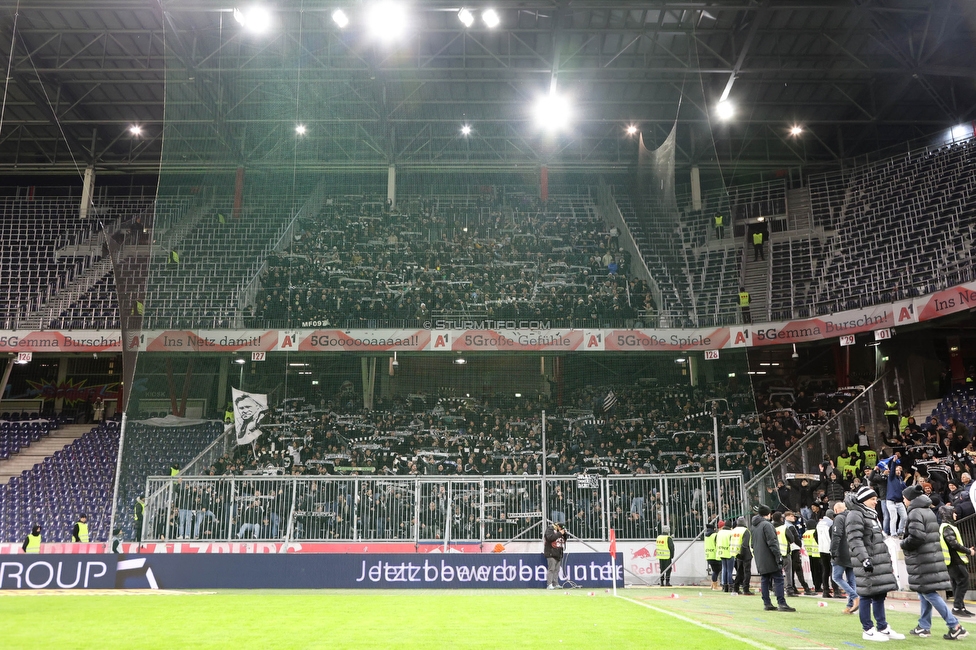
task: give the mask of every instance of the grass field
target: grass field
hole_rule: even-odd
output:
[[[0,648],[57,648],[94,645],[109,648],[413,648],[428,650],[440,648],[691,648],[732,650],[754,648],[799,649],[864,647],[858,618],[842,614],[843,600],[830,600],[821,608],[816,598],[793,598],[797,613],[764,612],[759,597],[737,597],[695,589],[620,589],[618,599],[606,593],[583,591],[383,591],[230,591],[195,593],[116,593],[0,592]],[[917,623],[918,605],[915,601],[890,601],[889,620],[893,628],[906,634]],[[943,644],[944,624],[936,617],[932,639],[909,639],[913,647]]]

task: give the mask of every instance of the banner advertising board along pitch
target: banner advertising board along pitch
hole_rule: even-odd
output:
[[[546,588],[546,562],[541,553],[521,554],[202,554],[104,555],[38,555],[4,556],[0,562],[0,590],[66,589],[474,589]],[[583,588],[610,588],[614,579],[611,558],[605,553],[575,553],[567,555],[559,580]],[[617,555],[616,586],[623,587],[622,555]]]

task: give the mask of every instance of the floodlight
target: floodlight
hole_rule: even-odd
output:
[[[458,13],[458,18],[462,24],[466,27],[470,27],[474,24],[475,19],[471,11],[463,7]]]
[[[240,364],[241,365],[246,363],[245,359],[241,357],[238,357],[234,359],[234,363],[236,364]]]
[[[306,134],[306,127],[302,124],[300,124],[295,127],[295,131],[297,135],[301,136]]]
[[[500,18],[497,12],[493,9],[486,9],[482,14],[482,19],[486,26],[490,28],[496,28],[500,23]]]
[[[570,108],[568,100],[564,97],[557,94],[551,94],[541,97],[537,102],[534,109],[534,114],[536,122],[541,128],[551,132],[558,131],[567,127],[570,121]]]
[[[257,6],[242,10],[235,8],[233,14],[236,21],[240,24],[248,31],[258,34],[266,32],[269,28],[271,20],[271,16],[268,10],[262,7]]]
[[[954,140],[960,140],[968,138],[972,133],[971,127],[963,124],[954,126],[951,130],[951,135]]]
[[[400,4],[390,1],[384,1],[373,5],[370,9],[368,15],[368,27],[373,37],[379,40],[387,42],[394,41],[403,35],[406,27],[407,17],[405,8]]]
[[[142,130],[141,126],[137,125],[132,125],[129,129],[130,134],[134,136],[139,136],[142,134]]]
[[[634,125],[629,125],[626,130],[627,134],[631,136],[636,134],[638,130],[638,128]]]
[[[732,118],[735,112],[735,107],[729,100],[723,100],[718,103],[716,107],[716,113],[721,120],[728,120]]]
[[[453,360],[454,364],[459,365],[464,365],[468,362],[462,357],[458,357]]]
[[[470,134],[472,130],[470,125],[465,124],[461,127],[461,131],[462,135],[466,136],[470,135]]]
[[[349,25],[349,19],[346,13],[341,9],[336,9],[332,14],[332,18],[335,24],[341,29],[343,29]]]
[[[803,133],[803,128],[798,125],[793,125],[790,130],[790,136],[797,137]]]

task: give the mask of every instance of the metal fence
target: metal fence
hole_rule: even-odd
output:
[[[590,475],[547,477],[534,476],[424,477],[282,477],[278,476],[148,477],[146,486],[147,502],[142,539],[149,542],[188,539],[223,541],[246,539],[266,540],[463,542],[502,543],[518,539],[538,539],[542,535],[543,511],[549,520],[563,522],[571,533],[582,540],[606,541],[612,526],[619,539],[652,539],[668,524],[675,538],[691,539],[698,536],[706,523],[717,518],[730,519],[745,513],[742,472],[723,472],[720,478],[705,473],[617,477]]]
[[[885,375],[870,385],[842,409],[823,423],[808,428],[807,432],[798,442],[787,449],[766,468],[749,481],[745,487],[748,504],[752,506],[761,503],[774,507],[780,504],[776,490],[777,482],[795,475],[805,475],[820,476],[820,464],[827,458],[834,460],[853,442],[863,443],[859,436],[859,427],[864,424],[868,445],[861,445],[877,453],[885,445],[886,421],[883,415],[885,399],[893,389],[888,384],[889,376]]]

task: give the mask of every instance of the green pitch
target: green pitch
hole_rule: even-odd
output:
[[[4,592],[0,600],[2,648],[60,648],[94,644],[107,648],[417,648],[427,650],[442,648],[691,648],[733,650],[753,648],[863,648],[857,616],[841,615],[842,601],[832,599],[823,609],[814,598],[792,598],[797,614],[763,612],[759,599],[678,588],[620,590],[618,599],[604,592],[498,591],[365,592],[361,591],[230,591],[198,593],[50,594]],[[919,605],[893,601],[890,622],[895,629],[906,634],[915,624]],[[933,638],[910,643],[937,646],[945,629],[940,620],[933,623]]]

